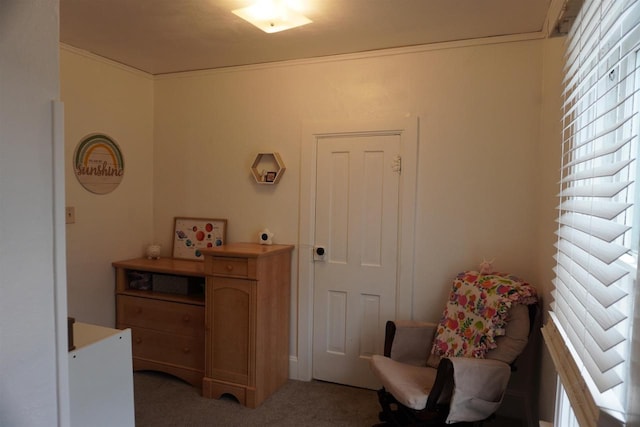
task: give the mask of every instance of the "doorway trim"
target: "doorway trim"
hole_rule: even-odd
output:
[[[412,319],[412,314],[416,207],[419,118],[411,115],[384,116],[366,120],[348,121],[308,122],[303,125],[301,134],[300,187],[298,260],[298,303],[297,346],[296,357],[292,358],[290,366],[290,377],[301,380],[310,381],[312,377],[312,371],[314,271],[313,250],[315,235],[316,165],[317,144],[319,139],[343,135],[366,134],[391,134],[400,136],[401,173],[400,178],[398,252],[398,289],[396,297],[396,313],[399,318]]]

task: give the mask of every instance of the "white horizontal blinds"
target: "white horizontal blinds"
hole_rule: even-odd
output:
[[[627,340],[630,330],[631,300],[628,296],[635,276],[628,273],[637,267],[637,230],[633,230],[638,148],[639,71],[637,53],[640,37],[640,0],[617,1],[586,0],[568,38],[565,72],[562,175],[557,234],[558,238],[552,308],[578,359],[577,363],[601,393],[613,390],[621,402],[625,402],[624,379],[628,371]]]

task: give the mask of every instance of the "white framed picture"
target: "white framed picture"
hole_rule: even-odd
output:
[[[175,217],[174,223],[173,246],[173,258],[196,260],[203,260],[202,249],[210,248],[223,245],[226,240],[227,219],[221,219],[194,218],[184,217]]]

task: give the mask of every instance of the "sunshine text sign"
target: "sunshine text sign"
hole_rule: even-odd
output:
[[[76,148],[74,154],[73,162],[76,177],[82,186],[89,191],[98,194],[104,194],[109,193],[115,189],[121,182],[124,174],[124,160],[120,149],[114,140],[103,134],[92,134],[82,139]]]

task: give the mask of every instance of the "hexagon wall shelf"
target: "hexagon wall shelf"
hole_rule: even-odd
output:
[[[278,152],[266,152],[264,153],[258,153],[251,167],[251,172],[255,180],[259,184],[265,184],[270,185],[278,183],[286,169],[285,165]],[[270,169],[264,169],[266,168],[272,168]]]

